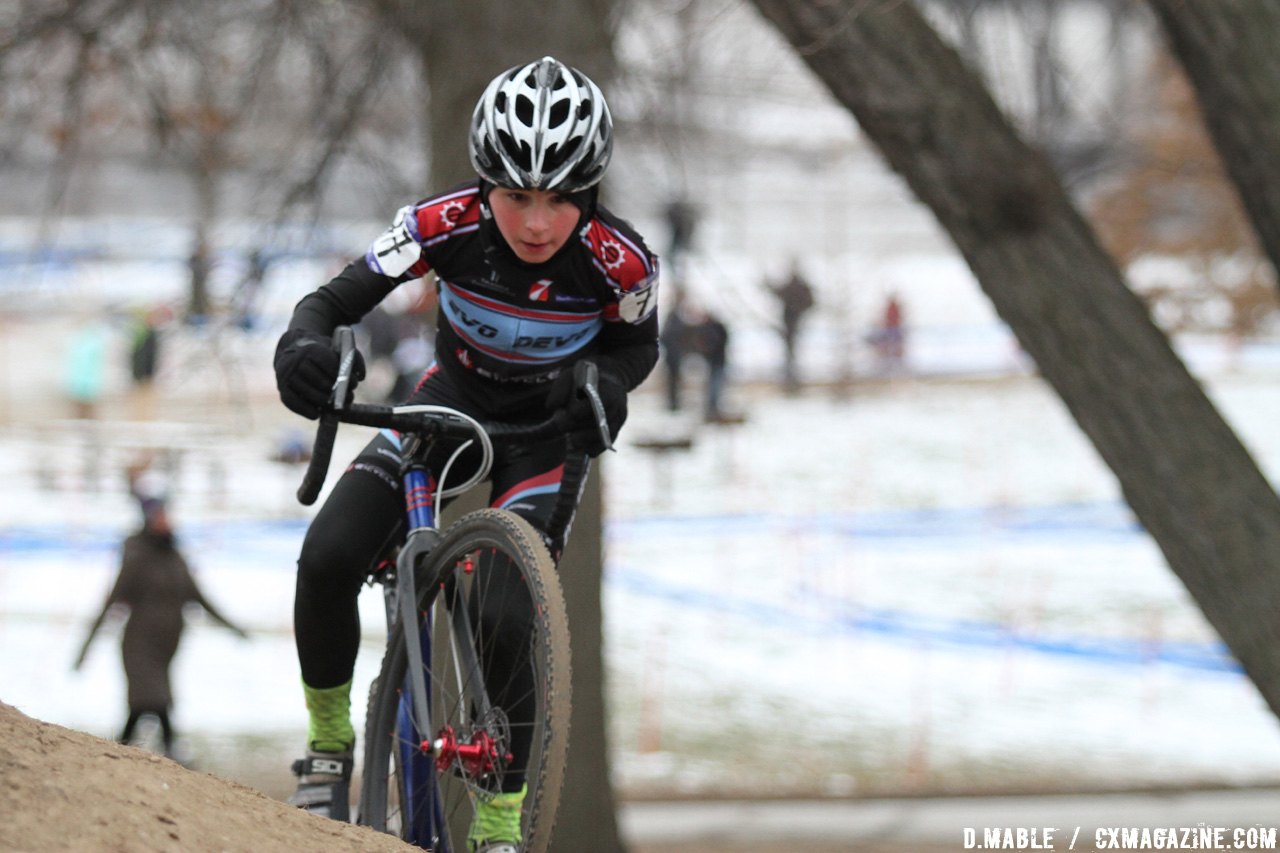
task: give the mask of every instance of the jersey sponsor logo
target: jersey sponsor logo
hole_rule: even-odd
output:
[[[470,330],[483,337],[493,339],[499,334],[497,328],[469,315],[460,306],[454,306],[454,312],[460,324]]]
[[[379,465],[362,462],[357,460],[351,463],[346,470],[349,472],[354,471],[362,471],[373,475],[393,490],[400,490],[401,484],[398,478],[391,475]]]
[[[466,205],[461,201],[455,199],[442,204],[439,211],[442,224],[447,228],[452,229],[457,225],[466,209]]]
[[[542,279],[532,284],[529,291],[529,300],[537,302],[544,302],[548,301],[550,294],[550,289],[553,282],[548,279]]]
[[[606,279],[620,299],[623,293],[644,289],[649,281],[657,277],[657,260],[639,243],[631,235],[607,222],[597,219],[584,237],[584,243],[590,251],[592,264]],[[643,296],[634,300],[640,308],[639,313],[633,308],[623,312],[630,315],[639,315],[642,319],[652,313],[653,299],[649,299],[646,305]],[[617,320],[620,314],[615,303],[604,307],[609,320]]]
[[[518,336],[513,343],[513,349],[561,349],[594,333],[595,328],[585,328],[571,334],[565,335],[544,335],[540,336],[524,335]]]
[[[440,308],[450,327],[474,353],[508,362],[548,364],[568,357],[597,335],[602,325],[601,311],[555,312],[517,307],[466,290],[442,280],[440,287]]]
[[[601,240],[600,247],[600,254],[602,262],[607,270],[612,270],[622,266],[626,260],[627,254],[626,250],[618,241],[609,239]]]
[[[532,384],[537,385],[543,384],[554,378],[561,371],[555,370],[545,371],[529,374],[508,375],[477,366],[473,369],[478,374],[494,381],[502,383]]]
[[[588,295],[558,294],[552,294],[552,301],[557,303],[587,305],[595,308],[599,308],[599,303],[596,297]]]

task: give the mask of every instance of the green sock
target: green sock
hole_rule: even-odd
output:
[[[527,793],[527,785],[523,785],[519,792],[482,795],[476,807],[476,813],[468,837],[468,845],[473,850],[482,843],[503,841],[518,844],[522,841],[521,822],[522,806]]]
[[[329,688],[314,688],[303,683],[306,706],[309,713],[308,746],[312,750],[326,752],[348,752],[354,747],[355,733],[350,720],[350,692],[352,684],[350,680],[344,684]]]

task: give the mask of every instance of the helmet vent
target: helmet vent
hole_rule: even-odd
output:
[[[521,123],[527,126],[533,124],[534,120],[534,106],[531,100],[522,94],[516,97],[515,102],[515,112],[518,119]]]
[[[567,142],[563,149],[563,158],[567,160],[573,157],[576,153],[582,142],[582,138],[573,138]]]
[[[569,117],[570,105],[568,100],[562,99],[553,104],[549,114],[548,123],[550,127],[558,127],[564,123]]]
[[[499,130],[497,134],[502,150],[515,155],[516,165],[523,170],[527,170],[531,167],[530,149],[527,143],[517,143],[513,137],[504,130]]]

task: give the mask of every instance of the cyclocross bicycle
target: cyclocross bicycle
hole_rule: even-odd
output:
[[[562,414],[536,425],[483,424],[455,410],[431,406],[381,406],[347,403],[355,344],[349,326],[334,333],[342,361],[330,406],[320,419],[312,460],[297,495],[302,504],[313,504],[322,488],[339,422],[394,430],[400,436],[408,532],[393,561],[389,560],[369,580],[383,585],[387,622],[387,647],[380,672],[370,688],[357,822],[438,853],[463,853],[477,799],[521,781],[528,786],[522,816],[524,851],[546,851],[564,777],[570,708],[570,643],[564,600],[555,567],[541,536],[522,518],[506,510],[490,508],[467,513],[442,532],[436,526],[443,500],[466,492],[486,478],[492,463],[494,442],[536,441],[567,433]],[[584,362],[575,367],[580,384],[604,423],[595,388],[594,365]],[[480,459],[463,483],[446,486],[449,471],[467,450]],[[427,464],[431,459],[448,458],[438,473]]]

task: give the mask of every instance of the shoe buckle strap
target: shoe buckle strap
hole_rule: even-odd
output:
[[[328,774],[341,775],[351,764],[351,759],[312,758],[309,762],[309,766],[308,770],[309,774]]]
[[[353,761],[351,757],[325,756],[313,755],[295,763],[293,768],[296,775],[304,776],[323,775],[344,777],[349,778],[353,765]]]

